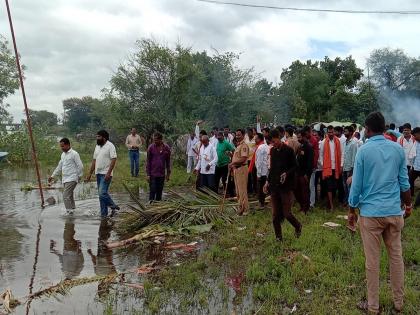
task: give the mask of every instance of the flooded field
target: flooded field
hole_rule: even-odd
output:
[[[20,170],[0,169],[0,292],[10,289],[13,294],[22,304],[15,309],[15,314],[134,314],[155,313],[156,309],[152,310],[146,305],[142,288],[145,276],[131,272],[137,268],[152,261],[163,266],[178,265],[196,253],[186,255],[172,251],[165,252],[162,247],[156,244],[132,249],[108,249],[103,243],[119,238],[113,230],[115,223],[113,219],[100,220],[95,183],[79,184],[75,192],[77,210],[73,216],[66,216],[60,189],[44,191],[45,199],[53,197],[58,203],[41,209],[39,190],[21,191],[21,187],[34,181],[35,176],[32,170]],[[204,307],[196,305],[189,309],[189,314],[219,314],[225,312],[230,313],[236,309],[235,298],[238,292],[242,275],[230,279],[202,280],[212,293]],[[66,279],[83,279],[89,277],[110,275],[117,273],[125,273],[123,281],[135,284],[130,287],[123,285],[104,286],[101,281],[74,287],[65,295],[45,295],[25,304],[28,296],[57,284]],[[158,313],[165,314],[179,313],[178,306],[183,303],[174,293],[163,305],[159,305]],[[244,311],[252,306],[252,291],[242,293],[245,297],[244,302],[236,311]],[[123,206],[129,202],[127,194],[111,193],[116,203]],[[201,249],[204,245],[204,240],[198,239]],[[227,287],[219,286],[225,282]]]

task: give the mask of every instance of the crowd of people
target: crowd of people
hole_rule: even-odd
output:
[[[255,127],[233,131],[227,126],[220,128],[215,127],[208,133],[200,128],[203,122],[197,122],[195,129],[189,136],[186,149],[187,161],[187,172],[197,174],[196,188],[205,190],[209,189],[221,194],[226,198],[236,198],[238,215],[246,215],[250,211],[249,196],[257,198],[261,210],[265,208],[267,199],[271,199],[272,221],[276,238],[279,242],[283,238],[281,224],[285,219],[294,227],[296,238],[302,234],[302,225],[292,212],[294,201],[305,215],[317,204],[332,212],[337,204],[349,209],[348,226],[354,232],[358,216],[355,208],[361,210],[359,223],[366,259],[366,268],[368,292],[368,300],[361,307],[375,314],[379,313],[379,276],[380,238],[384,239],[390,259],[391,282],[395,309],[401,311],[403,303],[404,265],[402,260],[401,233],[405,218],[410,216],[413,206],[411,201],[415,191],[415,181],[420,175],[420,127],[413,128],[408,122],[397,129],[393,123],[386,127],[383,114],[376,112],[370,114],[366,119],[364,128],[355,124],[340,126],[318,124],[311,126],[296,127],[291,125],[262,127],[258,119]],[[112,217],[119,208],[108,193],[117,157],[115,146],[110,142],[108,132],[102,130],[97,133],[97,142],[87,180],[95,173],[98,188],[101,216],[106,217],[110,208]],[[157,132],[153,136],[153,143],[147,148],[146,167],[146,177],[150,187],[149,202],[161,201],[165,181],[169,180],[171,173],[171,149],[163,140],[163,135]],[[75,208],[73,192],[83,173],[83,165],[77,152],[72,149],[68,139],[64,138],[59,142],[63,152],[59,163],[49,179],[61,174],[64,187],[64,205],[71,214]],[[126,146],[129,152],[131,175],[136,178],[139,174],[139,151],[142,141],[133,127],[126,140]],[[414,207],[420,206],[420,192],[415,199]]]

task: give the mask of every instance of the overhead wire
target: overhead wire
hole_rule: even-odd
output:
[[[279,10],[286,11],[300,11],[307,12],[330,13],[358,14],[385,14],[408,15],[420,15],[420,10],[360,10],[338,9],[327,9],[309,8],[287,7],[276,6],[264,5],[248,3],[244,3],[224,1],[208,0],[195,0],[197,1],[212,4],[225,5],[254,8]]]

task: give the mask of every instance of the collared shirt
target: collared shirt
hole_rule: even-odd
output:
[[[106,175],[108,171],[111,164],[112,159],[116,159],[117,155],[115,147],[110,141],[107,141],[103,146],[97,145],[96,145],[93,157],[94,160],[96,160],[95,167],[95,174],[104,174]],[[113,171],[112,170],[111,175],[112,176],[113,175]]]
[[[244,139],[245,140],[243,140],[246,145],[248,145],[249,151],[248,159],[249,161],[251,160],[253,155],[255,151],[255,145],[256,145],[255,141],[255,137],[254,136],[251,140],[248,135],[249,134],[245,134]]]
[[[83,176],[83,165],[79,155],[76,151],[70,148],[68,151],[61,154],[61,158],[58,165],[54,171],[51,176],[54,177],[61,173],[62,177],[62,183],[74,182],[78,182],[79,178]]]
[[[359,208],[361,216],[368,217],[385,217],[402,215],[400,193],[408,191],[410,187],[406,165],[404,152],[399,144],[386,140],[384,136],[380,135],[369,138],[371,139],[358,150],[354,167],[351,188],[349,198],[349,205],[354,208]]]
[[[292,148],[295,153],[296,154],[297,154],[299,149],[301,146],[301,145],[297,139],[293,135],[292,137],[288,137],[286,141],[285,142],[288,146]]]
[[[336,168],[335,153],[335,144],[334,140],[331,140],[327,137],[321,142],[319,147],[320,149],[319,162],[321,166],[323,166],[324,156],[325,152],[324,151],[325,141],[329,141],[330,153],[331,160],[331,164],[332,170],[335,170]],[[340,144],[341,146],[341,141]]]
[[[234,152],[232,159],[232,163],[237,163],[242,159],[249,156],[249,146],[245,143],[244,139],[243,141],[239,143]],[[245,161],[243,165],[246,165],[246,161]]]
[[[413,166],[413,156],[412,152],[416,149],[415,147],[415,143],[416,141],[411,135],[408,141],[404,136],[401,136],[398,140],[397,142],[403,147],[405,153],[407,166]]]
[[[313,170],[313,161],[314,151],[312,145],[307,141],[302,142],[304,143],[299,143],[300,145],[296,155],[297,161],[297,166],[296,173],[300,176],[308,176],[308,178],[310,178],[312,174]]]
[[[217,137],[216,136],[212,136],[209,140],[210,144],[216,148],[218,141]]]
[[[235,149],[233,145],[226,140],[221,141],[223,142],[218,141],[216,149],[218,158],[217,165],[218,167],[222,167],[228,165],[230,161],[230,156],[226,154],[229,152],[233,152]]]
[[[255,165],[257,170],[257,177],[267,176],[268,175],[269,165],[269,157],[270,147],[266,144],[264,143],[259,145],[255,153],[256,155],[255,161]]]
[[[142,145],[142,141],[139,135],[137,134],[133,136],[132,134],[129,134],[126,139],[126,143],[125,141],[126,147],[130,150],[139,150],[140,146]]]
[[[413,163],[413,167],[415,169],[413,170],[420,171],[420,142],[417,142],[415,146],[416,152]]]
[[[197,144],[198,140],[197,136],[196,138],[195,136],[192,140],[189,136],[187,143],[187,150],[186,152],[189,157],[195,157],[196,155],[194,151],[195,145]]]
[[[171,150],[168,145],[164,144],[158,147],[154,143],[149,146],[147,153],[146,172],[147,176],[152,177],[165,177],[165,169],[166,171],[166,175],[169,175],[171,172],[171,164],[170,160],[171,156]]]
[[[344,159],[343,166],[343,171],[347,172],[352,170],[354,166],[355,158],[357,152],[358,146],[357,139],[351,138],[345,142],[344,152],[343,159]]]
[[[209,144],[206,146],[202,145],[200,149],[198,162],[196,168],[197,171],[200,171],[200,174],[204,174],[206,175],[211,174],[215,174],[215,170],[218,159],[218,158],[215,146]],[[206,167],[210,164],[210,169],[206,171]]]

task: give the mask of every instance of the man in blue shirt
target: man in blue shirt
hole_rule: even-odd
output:
[[[368,115],[365,122],[366,130],[365,134],[369,141],[360,148],[356,156],[349,199],[349,227],[355,230],[356,217],[355,208],[359,208],[361,217],[359,223],[366,261],[366,271],[368,295],[368,301],[360,303],[359,307],[367,310],[371,314],[379,314],[379,270],[381,251],[381,238],[383,238],[388,253],[390,268],[390,275],[395,311],[401,311],[403,306],[404,276],[404,265],[402,256],[401,233],[404,223],[404,217],[408,217],[411,213],[412,209],[409,183],[404,152],[400,145],[384,138],[383,134],[385,130],[385,120],[382,114],[377,111]],[[405,211],[401,209],[401,197],[405,205]]]

